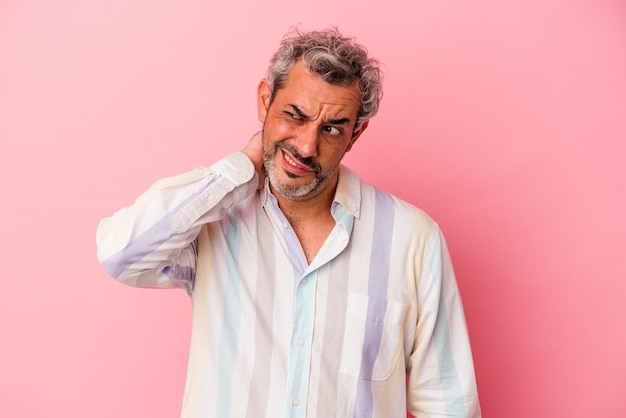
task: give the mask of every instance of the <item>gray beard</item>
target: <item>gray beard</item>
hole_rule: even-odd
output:
[[[302,157],[296,149],[286,144],[276,143],[271,151],[267,151],[263,147],[262,153],[264,168],[270,183],[274,190],[275,190],[283,196],[293,200],[302,200],[310,196],[324,184],[328,181],[334,171],[325,176],[321,176],[321,167],[309,159]],[[304,164],[313,169],[315,173],[315,177],[310,183],[297,186],[293,185],[287,184],[279,179],[275,162],[275,158],[279,151],[279,148],[284,148],[296,158],[300,163]],[[289,178],[295,178],[292,174],[286,173]]]

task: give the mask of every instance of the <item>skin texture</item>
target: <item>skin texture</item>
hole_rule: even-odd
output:
[[[316,75],[309,73],[297,62],[289,75],[284,87],[277,92],[274,101],[270,103],[271,89],[265,79],[260,82],[257,95],[258,116],[263,125],[263,130],[255,134],[244,151],[250,157],[259,175],[261,188],[266,174],[270,179],[270,186],[281,208],[296,231],[308,258],[313,257],[334,225],[330,210],[337,183],[339,163],[368,125],[364,123],[355,133],[354,129],[360,104],[360,97],[355,83],[348,86],[337,86],[326,82]]]

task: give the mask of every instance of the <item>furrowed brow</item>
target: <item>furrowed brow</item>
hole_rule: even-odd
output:
[[[296,105],[291,104],[288,106],[290,106],[296,115],[300,118],[305,120],[309,120],[310,118],[310,116],[306,115],[303,111],[296,106]]]
[[[295,105],[293,104],[289,104],[295,114],[300,118],[304,120],[310,120],[311,118],[310,116],[306,114],[299,108]],[[350,122],[350,118],[346,117],[343,118],[334,119],[330,119],[325,122],[332,125],[344,125]]]
[[[342,125],[346,124],[350,122],[350,119],[346,117],[338,119],[331,119],[327,120],[328,125],[329,124],[336,125]]]

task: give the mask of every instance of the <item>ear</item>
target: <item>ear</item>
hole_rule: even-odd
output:
[[[367,127],[369,123],[369,120],[364,122],[358,130],[353,133],[352,137],[348,146],[346,150],[346,152],[350,151],[352,147],[356,141]]]
[[[271,90],[269,84],[265,78],[260,81],[258,86],[257,95],[257,104],[258,118],[261,123],[264,123],[268,113],[270,104],[271,96]]]

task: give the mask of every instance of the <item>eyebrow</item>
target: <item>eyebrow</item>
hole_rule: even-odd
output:
[[[289,105],[299,118],[306,120],[310,120],[312,118],[306,114],[299,108],[295,105],[293,104],[289,104]],[[343,117],[345,118],[334,119],[330,119],[325,122],[334,125],[342,125],[347,123],[351,120],[347,117]]]

